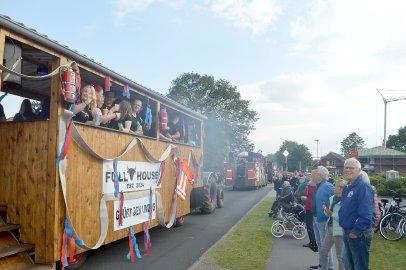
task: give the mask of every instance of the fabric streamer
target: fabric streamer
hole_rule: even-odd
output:
[[[127,97],[125,98],[130,99],[130,89],[128,84],[127,84],[125,85],[124,85],[122,93],[123,97]]]
[[[116,159],[113,160],[114,177],[114,186],[115,190],[114,192],[114,196],[117,197],[119,193],[119,182],[118,165],[118,160]]]
[[[123,212],[124,196],[123,192],[120,192],[120,202],[119,217],[119,226],[122,226]]]
[[[148,256],[149,253],[151,248],[150,236],[149,233],[148,222],[144,222],[143,228],[144,230],[144,245],[145,251],[144,256]]]
[[[157,177],[157,186],[158,188],[161,184],[164,173],[165,167],[165,161],[162,161],[160,166],[159,171],[158,173],[159,177]]]
[[[62,241],[61,259],[62,266],[62,270],[63,270],[69,265],[67,259],[66,250],[67,252],[67,240],[66,229],[64,229]]]
[[[111,90],[112,83],[111,80],[110,76],[106,76],[105,79],[105,92],[107,92]]]
[[[139,250],[138,245],[136,241],[136,238],[133,230],[131,226],[130,228],[130,232],[131,239],[133,246],[133,251],[135,254],[137,258],[137,259],[141,259],[142,257]],[[130,260],[131,258],[131,247],[130,250],[128,254],[127,255],[127,259]]]
[[[129,229],[129,253],[127,255],[127,259],[131,261],[131,263],[134,263],[136,259],[135,258],[134,248],[131,232]]]
[[[3,94],[0,98],[0,102],[9,94],[7,92]],[[1,86],[1,81],[0,83],[0,88]],[[1,89],[0,91],[1,93]]]
[[[149,98],[147,98],[146,105],[147,105],[146,108],[146,113],[144,122],[146,126],[151,126],[152,124],[152,112],[150,106],[150,102]]]
[[[60,152],[57,158],[56,166],[59,166],[60,162],[65,158],[69,150],[72,136],[72,119],[71,117],[68,125],[66,129],[65,139]]]

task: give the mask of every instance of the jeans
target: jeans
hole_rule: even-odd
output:
[[[319,251],[322,249],[322,244],[324,243],[324,239],[326,234],[326,229],[327,221],[325,222],[317,222],[317,218],[315,216],[313,219],[313,226],[316,242],[318,246]],[[330,270],[334,270],[333,263],[332,253],[331,249],[328,253],[328,269]],[[322,259],[321,252],[319,252],[319,260],[319,264],[322,265]]]
[[[345,270],[369,270],[369,262],[370,248],[373,236],[373,230],[370,231],[359,234],[357,238],[350,238],[349,235],[350,231],[345,231],[343,236],[345,248],[345,252],[343,260],[345,264]]]
[[[344,270],[344,267],[342,259],[342,252],[344,244],[343,241],[343,236],[339,235],[340,236],[333,236],[333,229],[332,225],[327,227],[327,232],[324,240],[322,249],[321,249],[320,253],[322,257],[322,270],[327,270],[328,258],[328,253],[331,249],[334,244],[335,246],[337,259],[338,261],[338,269],[340,270]]]
[[[306,211],[305,214],[305,221],[308,234],[309,240],[309,242],[316,242],[313,228],[313,215],[312,211]]]

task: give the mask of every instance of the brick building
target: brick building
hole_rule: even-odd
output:
[[[362,165],[362,169],[369,173],[380,173],[392,170],[398,171],[401,174],[406,174],[406,153],[399,151],[387,148],[380,146],[371,148],[358,151],[359,159]]]

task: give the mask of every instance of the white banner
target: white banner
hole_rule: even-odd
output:
[[[136,162],[128,161],[118,161],[117,164],[118,164],[117,168],[119,181],[119,191],[127,192],[131,191],[148,190],[152,185],[152,189],[161,188],[157,184],[161,173],[160,168],[161,163]],[[114,178],[115,180],[113,165],[113,161],[108,161],[104,160],[103,163],[103,194],[111,194],[115,192],[114,183]]]
[[[131,226],[145,222],[149,220],[149,215],[150,207],[149,196],[140,198],[128,200],[124,200],[123,207],[122,226],[119,226],[119,221],[120,201],[114,201],[114,231],[126,228]],[[156,198],[154,193],[152,196],[152,213],[151,220],[156,219]]]

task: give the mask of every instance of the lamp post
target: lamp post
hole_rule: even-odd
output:
[[[318,155],[318,147],[319,139],[315,139],[314,141],[316,142],[317,150],[316,158],[317,164],[318,165],[319,164]]]
[[[289,151],[288,153],[287,148],[283,153],[283,154],[285,157],[286,171],[288,171],[287,156],[289,155]]]

